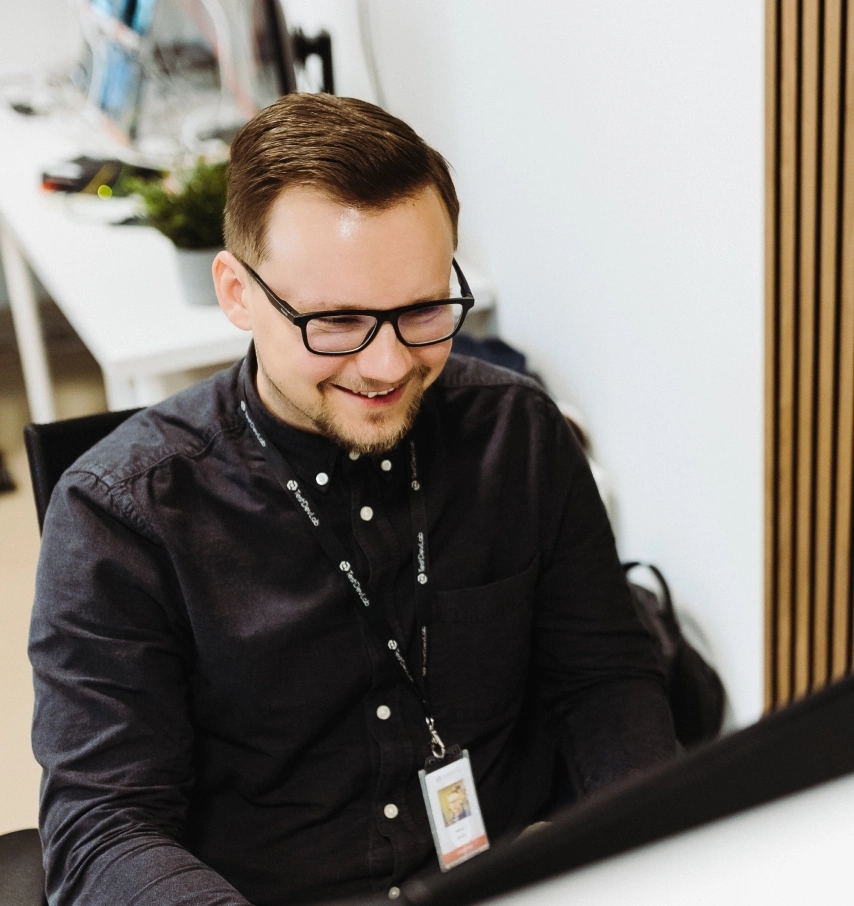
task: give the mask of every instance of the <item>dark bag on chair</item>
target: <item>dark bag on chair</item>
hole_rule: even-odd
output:
[[[661,598],[645,587],[629,582],[629,586],[635,606],[642,623],[653,638],[660,663],[666,677],[666,688],[673,715],[677,739],[683,746],[688,747],[713,739],[719,735],[723,719],[725,696],[723,685],[717,673],[694,647],[684,638],[675,613],[669,588],[661,572],[653,565],[631,562],[623,565],[626,575],[636,566],[645,566],[654,574],[661,587]]]

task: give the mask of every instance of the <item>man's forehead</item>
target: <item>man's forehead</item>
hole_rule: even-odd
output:
[[[439,194],[435,187],[428,185],[416,191],[380,204],[366,204],[346,201],[321,187],[306,185],[298,185],[285,188],[279,194],[271,207],[267,225],[268,231],[286,223],[303,224],[307,221],[321,219],[337,224],[344,235],[352,235],[358,224],[383,219],[385,215],[402,216],[429,209],[432,214],[439,214],[451,226],[449,217]]]
[[[429,190],[384,209],[367,209],[343,203],[312,189],[300,187],[283,192],[272,209],[268,227],[267,254],[262,275],[278,294],[292,302],[318,303],[327,301],[339,306],[359,303],[359,299],[379,301],[387,295],[389,304],[397,305],[434,298],[447,292],[453,253],[452,231],[441,201]]]

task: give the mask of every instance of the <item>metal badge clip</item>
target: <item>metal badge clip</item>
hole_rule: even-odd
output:
[[[434,725],[434,719],[431,717],[425,717],[431,739],[431,750],[434,757],[438,759],[444,759],[446,752],[446,748]]]

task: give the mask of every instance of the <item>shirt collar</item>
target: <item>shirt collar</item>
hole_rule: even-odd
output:
[[[312,489],[326,495],[330,489],[336,473],[349,453],[330,440],[318,434],[302,430],[289,425],[274,415],[261,400],[257,390],[257,356],[252,342],[241,368],[240,381],[250,415],[264,436],[273,443],[295,471]],[[385,482],[395,482],[401,474],[409,474],[406,438],[393,451],[371,459],[373,467]],[[433,385],[426,392],[410,437],[416,437],[420,447],[427,438],[425,430],[430,419],[425,410],[432,412],[435,405]],[[382,461],[387,459],[393,466],[391,470],[382,469]],[[328,480],[322,483],[317,480],[321,473],[326,475]]]
[[[307,482],[313,492],[328,493],[333,481],[342,451],[336,444],[321,435],[296,428],[284,422],[273,414],[260,399],[256,385],[257,359],[253,343],[251,344],[241,369],[240,382],[249,412],[262,434],[275,445],[301,479]],[[327,481],[317,480],[319,475],[326,475]]]

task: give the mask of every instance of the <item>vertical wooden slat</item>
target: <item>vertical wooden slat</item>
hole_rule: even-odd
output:
[[[770,710],[777,701],[776,675],[777,571],[776,553],[777,547],[776,463],[777,459],[777,286],[778,184],[777,175],[779,106],[778,102],[779,30],[778,10],[779,0],[766,0],[765,7],[765,378],[765,565],[764,573],[765,601],[765,710]]]
[[[836,530],[834,564],[834,627],[832,673],[834,679],[844,676],[850,666],[849,654],[852,492],[852,473],[854,450],[854,167],[847,166],[843,177],[842,212],[841,307],[840,321],[838,415],[839,456],[836,501]],[[843,165],[854,149],[854,32],[854,17],[850,8],[846,11],[845,40],[845,112]]]
[[[844,75],[841,69],[842,21],[842,0],[825,0],[822,139],[822,170],[820,270],[820,325],[819,346],[817,458],[814,639],[813,644],[813,689],[821,688],[830,677],[830,647],[833,585],[831,579],[835,513],[836,463],[836,421],[835,410],[838,363],[836,341],[838,327],[837,308],[837,291],[839,195],[840,162],[839,157],[841,81]]]
[[[766,705],[770,710],[851,672],[854,641],[854,286],[854,0],[766,0],[766,350]]]
[[[796,368],[795,354],[797,222],[798,70],[798,3],[794,0],[783,0],[780,21],[781,58],[779,172],[779,319],[778,451],[777,474],[778,525],[777,532],[777,691],[779,700],[788,701],[792,694],[793,586],[794,458],[795,419],[794,407]]]
[[[795,632],[794,695],[799,698],[809,692],[811,677],[812,619],[813,612],[814,460],[816,319],[816,242],[818,219],[819,84],[820,2],[804,2],[801,12],[800,120],[798,241],[797,334],[797,371],[796,454],[795,559]]]

